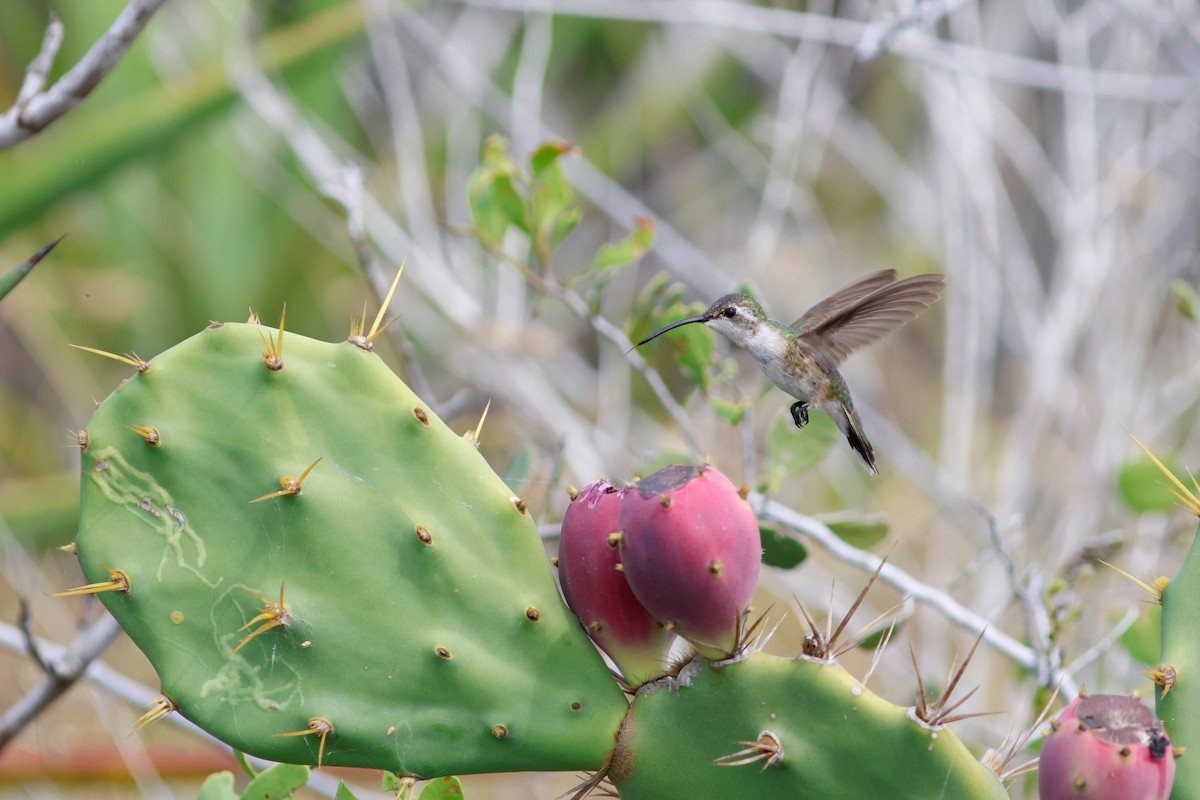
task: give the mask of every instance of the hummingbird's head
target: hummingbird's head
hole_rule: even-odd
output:
[[[728,294],[718,299],[703,313],[684,318],[661,328],[637,343],[635,347],[646,343],[664,333],[680,326],[693,323],[702,323],[739,344],[744,344],[754,336],[766,318],[765,312],[756,300],[746,294]]]
[[[766,320],[765,312],[755,299],[745,294],[728,294],[715,301],[703,315],[705,324],[711,329],[717,331],[738,344],[744,344],[756,334],[761,323]]]

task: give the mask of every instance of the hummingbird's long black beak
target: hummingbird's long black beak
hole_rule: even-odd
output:
[[[706,314],[697,314],[679,320],[661,328],[643,339],[633,346],[636,348],[667,332],[686,324],[707,322],[709,319]]]

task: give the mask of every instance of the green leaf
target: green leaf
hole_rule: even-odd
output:
[[[589,269],[593,274],[625,266],[635,262],[641,258],[653,244],[655,231],[653,221],[638,216],[635,220],[635,228],[631,234],[619,242],[605,244],[600,247]]]
[[[741,422],[745,415],[748,406],[745,401],[736,403],[715,397],[711,397],[710,402],[717,416],[726,421],[732,426],[736,427]]]
[[[528,223],[526,202],[517,190],[514,178],[519,178],[520,171],[508,152],[506,140],[497,135],[492,135],[484,143],[480,164],[468,182],[468,201],[477,234],[485,245],[492,246],[500,245],[509,227],[516,226],[527,234],[531,231]]]
[[[825,524],[840,538],[845,542],[861,549],[868,549],[888,536],[889,526],[885,521],[857,520],[839,520],[837,521],[826,521]]]
[[[792,569],[804,561],[808,555],[807,549],[799,540],[794,537],[779,533],[776,528],[760,525],[760,535],[763,549],[762,560],[764,564],[784,569]]]
[[[840,433],[831,418],[823,413],[810,413],[810,422],[801,429],[797,429],[789,413],[785,409],[772,420],[766,439],[766,466],[767,494],[773,493],[789,478],[811,468],[822,460],[839,437]]]
[[[703,324],[694,324],[681,327],[670,333],[670,350],[684,377],[703,391],[707,391],[709,370],[712,364],[715,351],[714,334]],[[671,309],[670,318],[676,319],[703,311],[703,306],[676,306]]]
[[[0,277],[0,299],[2,299],[20,283],[32,270],[63,238],[64,234],[40,250],[24,262]]]
[[[556,247],[577,225],[581,220],[583,216],[582,209],[574,207],[568,209],[558,216],[554,223],[549,235],[549,243],[551,247]]]
[[[632,303],[627,330],[631,340],[638,341],[662,325],[655,325],[661,317],[655,310],[682,303],[683,289],[679,284],[671,284],[665,273],[658,273],[649,280],[646,285]]]
[[[543,143],[535,150],[530,159],[531,173],[536,182],[548,168],[558,164],[559,159],[565,155],[576,155],[580,150],[573,145],[561,139],[554,139]]]
[[[410,776],[402,776],[388,771],[384,771],[382,781],[382,787],[385,792],[390,792],[394,794],[398,800],[412,800],[414,790],[416,783],[416,779]]]
[[[234,789],[234,775],[229,770],[211,774],[205,779],[197,795],[197,800],[234,800],[238,797]]]
[[[560,165],[556,162],[546,167],[539,177],[534,182],[531,193],[531,217],[533,234],[547,247],[557,244],[577,223],[582,214],[574,204],[574,191],[563,173]]]
[[[1200,301],[1194,288],[1189,284],[1181,279],[1176,279],[1171,282],[1169,290],[1172,297],[1180,314],[1191,323],[1196,324],[1198,320],[1198,308]]]
[[[1124,463],[1118,471],[1117,488],[1122,501],[1132,510],[1138,513],[1170,510],[1177,505],[1177,501],[1165,486],[1169,481],[1158,468],[1147,458],[1138,458]],[[1162,458],[1164,465],[1177,477],[1186,483],[1187,479],[1171,458]]]
[[[310,771],[308,766],[289,764],[278,764],[262,772],[249,783],[242,795],[243,800],[282,800],[307,783]]]
[[[356,796],[353,793],[346,785],[344,781],[339,781],[334,800],[357,800]]]
[[[892,626],[889,622],[889,625],[883,627],[875,632],[868,635],[863,638],[856,643],[856,647],[860,649],[871,651],[875,649]],[[892,638],[903,627],[903,621],[896,622]]]
[[[252,779],[256,777],[258,773],[249,762],[245,752],[235,749],[234,752],[235,758],[239,765],[248,777]]]
[[[424,787],[417,800],[462,800],[464,794],[459,778],[452,776],[433,779]]]
[[[1162,606],[1157,604],[1144,605],[1136,621],[1119,637],[1119,644],[1132,658],[1146,665],[1158,665],[1161,659],[1161,618]]]

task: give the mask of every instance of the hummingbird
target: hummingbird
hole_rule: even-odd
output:
[[[809,420],[809,406],[815,406],[830,416],[871,473],[878,474],[874,451],[867,437],[845,381],[837,369],[852,351],[873,343],[929,308],[940,296],[944,288],[944,276],[934,273],[915,275],[898,281],[895,269],[875,271],[848,284],[808,310],[800,319],[788,326],[769,319],[756,299],[744,294],[728,294],[715,301],[705,312],[678,320],[655,331],[634,346],[640,346],[665,333],[686,324],[701,323],[723,335],[752,354],[772,383],[796,399],[789,409],[795,425],[801,429]]]

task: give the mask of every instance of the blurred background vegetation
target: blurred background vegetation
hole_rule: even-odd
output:
[[[1101,558],[1142,577],[1173,573],[1192,531],[1130,444],[1122,425],[1176,464],[1195,464],[1199,377],[1194,292],[1200,192],[1200,7],[1184,0],[736,2],[732,0],[464,0],[402,3],[389,0],[169,1],[117,67],[79,107],[35,137],[0,152],[0,267],[15,265],[64,232],[61,245],[0,306],[0,618],[15,621],[20,595],[31,602],[34,633],[65,644],[99,608],[43,596],[81,581],[74,560],[51,549],[74,538],[79,457],[71,436],[129,368],[68,347],[68,342],[149,358],[217,319],[277,318],[286,302],[288,330],[336,341],[405,262],[386,359],[459,431],[472,427],[492,400],[481,448],[552,533],[567,499],[563,488],[707,453],[722,470],[802,513],[842,524],[841,532],[966,606],[1094,690],[1150,692],[1141,670],[1157,661],[1153,611]],[[770,390],[748,356],[703,336],[643,349],[648,371],[614,339],[746,285],[778,320],[789,321],[836,287],[880,267],[947,273],[949,292],[934,310],[849,364],[846,371],[881,459],[881,477],[867,477],[841,442],[789,426],[784,395]],[[0,796],[192,794],[205,773],[231,764],[227,752],[162,724],[125,739],[138,708],[82,683],[0,754]],[[481,247],[467,195],[488,135],[503,134],[518,164],[554,136],[579,148],[561,161],[584,213],[548,264],[518,229]],[[0,4],[0,108],[12,102],[53,11],[66,27],[52,79],[77,61],[126,5],[122,0],[6,0]],[[1005,712],[963,723],[961,734],[980,752],[1028,725],[1047,695],[1033,671],[985,645],[964,680],[982,687],[967,710]],[[908,644],[933,685],[972,639],[937,604],[912,604],[873,687],[893,702],[909,703],[915,689]],[[836,576],[835,605],[843,610],[867,576],[817,548],[799,568],[766,573],[761,598],[790,610],[774,648],[793,653],[802,634],[792,598],[823,611]],[[467,779],[468,797],[553,797],[574,783],[571,775]],[[636,265],[589,273],[597,248],[626,236],[651,219],[654,244]],[[7,708],[42,678],[20,648],[1,651],[0,708]],[[158,685],[143,658],[122,639],[104,661],[150,688]],[[669,414],[647,376],[661,375],[684,414]],[[879,587],[866,620],[904,596]],[[555,276],[549,288],[526,272]]]

